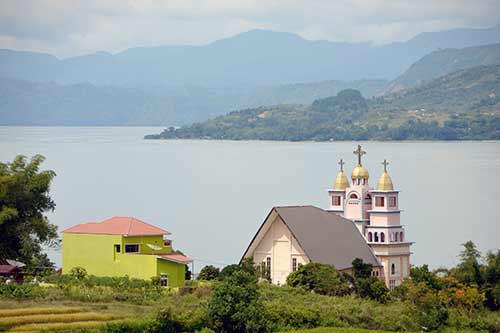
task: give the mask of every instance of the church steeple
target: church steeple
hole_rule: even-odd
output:
[[[346,163],[341,158],[339,162],[338,164],[340,165],[340,170],[336,178],[333,189],[334,188],[336,190],[345,190],[350,185],[348,180],[344,172],[343,167],[343,165]]]
[[[366,154],[366,151],[362,150],[362,149],[361,145],[358,145],[357,150],[353,151],[353,155],[354,154],[358,156],[358,164],[354,169],[351,174],[351,177],[353,181],[353,185],[359,185],[363,184],[363,185],[367,184],[368,178],[369,178],[369,174],[368,170],[364,167],[362,165],[362,159],[361,161],[362,156]]]
[[[376,190],[379,191],[391,191],[395,190],[393,185],[392,180],[387,171],[387,166],[389,163],[385,158],[382,164],[384,167],[384,171],[379,180],[377,186]]]

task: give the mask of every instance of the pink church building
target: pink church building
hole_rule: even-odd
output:
[[[336,178],[333,189],[328,190],[329,198],[329,204],[328,211],[353,221],[383,267],[380,273],[387,286],[391,289],[401,284],[404,279],[410,276],[410,248],[412,242],[407,241],[404,228],[400,221],[401,212],[398,201],[399,191],[395,190],[390,176],[387,171],[388,161],[383,161],[383,172],[375,188],[369,186],[369,172],[362,164],[362,156],[367,153],[359,146],[354,153],[358,158],[357,166],[352,170],[350,183],[343,169],[344,161],[340,160],[340,170]]]

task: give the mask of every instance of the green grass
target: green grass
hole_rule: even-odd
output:
[[[112,314],[95,313],[93,312],[83,312],[81,313],[51,314],[42,314],[23,316],[5,317],[0,320],[0,326],[5,327],[12,327],[26,324],[45,323],[65,323],[69,322],[90,321],[107,321],[120,318],[124,316]]]
[[[17,326],[9,331],[15,332],[40,331],[63,331],[86,330],[97,329],[110,322],[108,321],[82,321],[80,322],[54,323],[33,324],[29,324]]]
[[[374,330],[370,330],[354,328],[334,328],[325,327],[321,328],[309,329],[302,330],[298,330],[282,332],[280,333],[395,333],[390,331]],[[479,331],[467,330],[463,330],[446,329],[438,332],[443,333],[476,333]]]

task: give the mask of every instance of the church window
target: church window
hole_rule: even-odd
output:
[[[389,206],[392,207],[396,207],[397,205],[397,200],[395,196],[391,196],[390,198],[389,196]]]
[[[271,257],[267,257],[266,260],[266,265],[268,270],[272,269],[271,268]]]
[[[380,207],[384,207],[385,203],[385,198],[383,197],[376,197],[375,200],[376,198],[375,202],[375,206]]]
[[[385,233],[381,232],[380,239],[381,242],[385,242]]]
[[[395,263],[391,264],[391,275],[395,275],[396,271],[395,270],[395,264],[393,264]]]
[[[125,253],[139,253],[139,245],[137,244],[125,244]]]
[[[341,204],[341,197],[339,196],[333,196],[332,198],[332,202],[333,206],[340,206]]]
[[[372,237],[372,232],[369,232],[368,235],[368,241],[371,242],[372,242],[373,238]]]
[[[297,258],[292,258],[292,270],[293,272],[297,271]]]
[[[354,193],[353,192],[350,196],[351,199],[358,199],[358,195]]]
[[[400,232],[400,241],[403,242],[403,232]]]
[[[389,283],[389,288],[390,290],[394,290],[394,289],[396,286],[395,282],[397,281],[393,280],[390,280]]]
[[[375,232],[374,235],[374,240],[375,242],[379,242],[379,239],[378,232]]]

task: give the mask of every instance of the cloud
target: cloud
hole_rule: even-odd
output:
[[[199,45],[255,28],[294,32],[305,38],[355,42],[370,41],[379,44],[408,39],[421,32],[443,30],[461,27],[487,27],[500,22],[499,0],[479,0],[474,2],[459,0],[401,0],[395,1],[383,0],[237,0],[76,0],[70,1],[58,0],[0,0],[0,47],[47,52],[63,57],[78,55],[102,50],[116,52],[135,46],[149,46],[169,44],[184,44]]]

